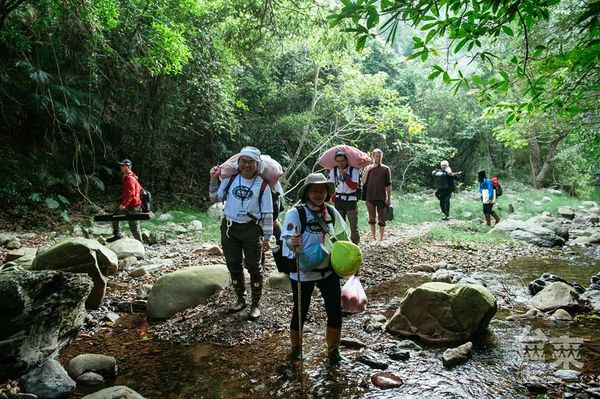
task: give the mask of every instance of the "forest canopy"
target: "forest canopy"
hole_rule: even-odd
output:
[[[484,168],[501,177],[537,186],[554,186],[577,196],[597,185],[600,150],[598,107],[600,39],[598,20],[600,2],[514,0],[366,1],[216,0],[81,0],[0,1],[0,130],[3,159],[0,177],[0,202],[5,213],[19,218],[40,207],[66,219],[74,206],[116,196],[110,188],[119,182],[116,160],[129,157],[142,181],[159,199],[203,206],[210,166],[225,160],[245,145],[253,145],[283,163],[285,186],[289,190],[312,169],[319,153],[330,146],[345,142],[367,151],[380,146],[393,172],[394,188],[403,192],[430,188],[430,171],[446,158],[455,170],[464,170],[465,184],[470,184],[477,169]]]

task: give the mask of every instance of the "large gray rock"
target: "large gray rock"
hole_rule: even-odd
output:
[[[221,202],[217,202],[209,207],[207,211],[208,215],[215,218],[219,218],[223,217],[224,213],[224,204]]]
[[[286,292],[292,292],[289,276],[288,274],[283,273],[276,271],[269,274],[268,281],[269,287],[272,289],[278,290]]]
[[[573,221],[573,223],[586,225],[590,226],[594,226],[600,222],[600,215],[590,212],[583,214],[576,217]]]
[[[40,365],[53,354],[65,346],[76,333],[84,321],[85,314],[84,303],[92,288],[92,281],[87,275],[53,271],[11,271],[0,273],[0,353],[0,380],[18,377],[33,367]]]
[[[582,299],[588,301],[590,305],[595,313],[600,313],[600,290],[594,290],[588,289],[579,297]]]
[[[71,393],[76,387],[75,381],[71,379],[60,363],[55,360],[50,359],[40,367],[33,370],[21,378],[21,383],[26,393],[35,394],[38,398],[51,399],[56,399],[65,397]]]
[[[82,399],[143,399],[145,398],[127,386],[120,385],[107,388],[103,389],[89,395],[84,396]]]
[[[563,207],[559,207],[558,212],[561,217],[572,220],[573,219],[575,218],[575,214],[574,210],[570,207],[565,207],[567,206]]]
[[[114,241],[108,244],[107,247],[114,252],[117,256],[119,260],[124,259],[131,256],[135,256],[138,260],[144,258],[145,254],[145,250],[143,244],[139,241],[135,239],[125,238]]]
[[[565,239],[557,234],[552,228],[544,227],[538,222],[530,221],[525,222],[513,219],[507,219],[496,225],[490,231],[490,233],[502,233],[513,239],[527,242],[539,246],[547,247],[560,246],[565,243]],[[563,233],[561,229],[561,234]]]
[[[190,222],[187,228],[188,231],[201,231],[205,228],[200,220],[194,220]]]
[[[580,307],[579,301],[579,295],[575,288],[563,282],[557,281],[559,282],[554,282],[548,285],[541,291],[536,294],[531,300],[531,305],[540,310],[545,311],[551,311],[559,308],[568,309],[576,309]]]
[[[458,285],[436,282],[428,282],[416,288],[408,289],[401,301],[399,308],[386,325],[386,329],[392,333],[404,336],[417,336],[426,342],[437,343],[467,342],[485,330],[497,309],[497,303],[495,298],[484,286],[468,285]]]
[[[95,236],[110,235],[113,233],[112,228],[109,224],[99,224],[93,223],[87,230],[88,233]]]
[[[459,281],[459,280],[465,276],[461,273],[456,271],[451,270],[439,269],[432,275],[431,280],[434,282],[455,283]]]
[[[100,305],[105,293],[107,277],[105,276],[115,273],[118,267],[118,259],[114,252],[113,252],[94,240],[82,238],[69,238],[59,242],[47,249],[39,251],[31,266],[32,270],[58,270],[76,273],[86,273],[91,277],[94,284],[93,289],[86,302],[87,307],[93,309],[97,309]]]
[[[10,251],[6,254],[5,261],[6,262],[14,261],[22,258],[26,256],[30,266],[37,253],[37,248],[21,247],[21,248]],[[23,262],[18,262],[21,263]]]
[[[171,317],[176,313],[204,302],[211,296],[223,288],[228,283],[230,276],[226,266],[224,265],[212,265],[208,266],[197,266],[185,268],[162,276],[157,280],[152,289],[149,296],[147,306],[147,317],[150,319],[162,319]]]
[[[91,354],[81,354],[70,360],[67,366],[67,373],[74,379],[76,379],[86,372],[95,372],[107,378],[114,378],[117,374],[117,366],[115,357],[98,354]]]

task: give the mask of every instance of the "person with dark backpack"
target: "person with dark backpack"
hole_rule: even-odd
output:
[[[293,293],[294,307],[290,324],[291,351],[288,357],[293,361],[301,360],[301,341],[302,327],[306,319],[315,285],[320,289],[327,316],[327,326],[326,335],[329,362],[336,364],[343,360],[339,350],[342,322],[340,277],[333,271],[330,256],[332,244],[330,237],[326,230],[339,240],[347,240],[347,226],[340,214],[336,209],[326,203],[335,192],[334,184],[321,173],[314,173],[307,176],[304,185],[298,190],[298,196],[302,204],[289,210],[286,214],[281,238],[283,242],[283,256],[292,262],[297,257],[300,277],[295,266],[289,277]],[[298,315],[299,306],[301,317]]]
[[[259,305],[262,293],[263,281],[263,273],[261,261],[264,251],[270,250],[269,239],[273,232],[273,207],[271,190],[267,182],[259,174],[261,163],[261,153],[257,148],[248,146],[242,149],[236,162],[237,173],[225,179],[219,184],[220,167],[216,166],[211,169],[210,176],[209,196],[212,202],[225,201],[224,216],[221,226],[221,242],[226,262],[237,298],[237,302],[230,308],[230,312],[238,312],[246,308],[245,293],[245,284],[243,265],[249,271],[250,277],[252,301],[249,316],[252,321],[256,319],[261,315]]]
[[[116,213],[122,213],[133,214],[142,213],[142,201],[140,197],[140,192],[142,189],[137,176],[132,170],[132,162],[128,159],[124,159],[118,163],[123,176],[122,183],[122,193],[121,200]],[[129,226],[135,239],[142,242],[142,235],[141,231],[140,220],[128,220]],[[113,231],[113,237],[107,239],[107,242],[112,242],[122,238],[122,234],[119,225],[119,221],[112,221]]]
[[[329,171],[329,181],[333,182],[335,186],[335,194],[333,198],[335,208],[340,213],[343,218],[347,218],[351,233],[351,241],[358,245],[360,238],[358,227],[358,200],[360,199],[359,188],[361,184],[359,171],[348,164],[348,156],[342,151],[338,151],[335,156],[337,166]]]
[[[451,195],[456,189],[455,181],[461,172],[453,173],[447,160],[443,160],[440,164],[440,169],[433,170],[432,174],[436,190],[435,195],[440,202],[440,209],[444,215],[443,220],[449,220],[450,202]]]

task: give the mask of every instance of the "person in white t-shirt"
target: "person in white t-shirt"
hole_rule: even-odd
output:
[[[261,264],[262,251],[269,251],[269,239],[273,232],[273,208],[271,190],[266,181],[259,175],[260,159],[261,152],[256,147],[244,147],[240,152],[237,164],[239,172],[223,180],[219,186],[218,180],[221,169],[217,166],[213,167],[210,172],[211,181],[209,189],[209,194],[212,202],[225,201],[224,216],[221,226],[221,242],[227,266],[231,276],[233,286],[237,296],[237,302],[230,308],[230,312],[238,312],[246,308],[243,264],[248,270],[250,277],[252,300],[249,316],[252,321],[260,316],[259,304],[262,292],[263,280],[263,272]]]
[[[358,198],[356,192],[360,183],[360,177],[359,170],[348,165],[348,159],[346,154],[342,151],[337,151],[335,158],[337,166],[329,171],[329,181],[333,182],[335,186],[335,195],[332,199],[336,210],[340,213],[343,218],[347,218],[351,233],[351,241],[355,244],[359,245],[360,237],[358,227]]]

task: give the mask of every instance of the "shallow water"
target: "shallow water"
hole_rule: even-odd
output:
[[[596,319],[582,319],[576,324],[555,324],[549,321],[509,322],[504,320],[509,314],[525,312],[528,299],[527,284],[547,271],[587,287],[591,276],[600,270],[600,260],[574,256],[556,259],[523,258],[512,261],[502,271],[492,270],[475,273],[471,276],[486,281],[502,307],[490,324],[488,334],[476,342],[471,361],[448,370],[442,366],[441,356],[446,348],[423,345],[423,351],[412,350],[408,361],[391,361],[388,370],[398,373],[405,383],[401,388],[381,390],[370,383],[370,376],[378,371],[354,360],[357,351],[344,348],[342,352],[350,360],[336,369],[326,363],[324,325],[322,320],[307,323],[305,340],[304,391],[300,388],[299,371],[284,360],[289,345],[287,334],[274,332],[258,343],[228,347],[210,344],[183,345],[153,340],[151,328],[141,315],[122,316],[114,326],[94,337],[81,337],[62,353],[61,360],[65,361],[80,353],[93,352],[115,356],[120,369],[118,377],[109,383],[129,386],[148,398],[265,398],[269,397],[384,398],[508,398],[531,397],[521,383],[535,376],[547,376],[555,370],[556,351],[548,342],[540,360],[529,360],[523,339],[541,332],[549,342],[563,337],[582,339],[576,360],[582,363],[583,380],[600,374],[600,321]],[[427,276],[415,274],[404,276],[367,290],[370,301],[367,313],[346,316],[343,321],[348,331],[358,331],[352,335],[381,353],[393,345],[396,338],[380,331],[368,333],[361,327],[372,314],[392,315],[406,289],[430,280]],[[89,392],[77,390],[71,397],[80,397]]]

